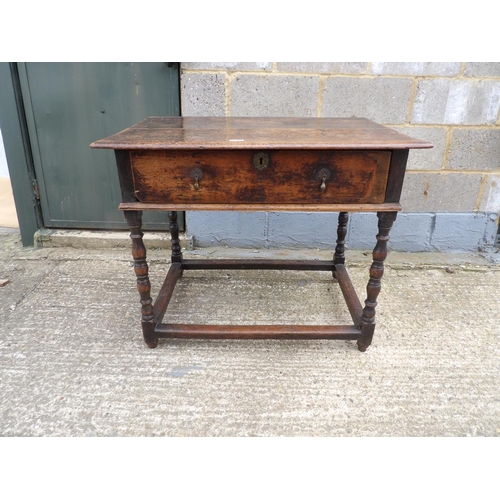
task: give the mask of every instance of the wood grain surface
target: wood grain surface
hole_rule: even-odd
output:
[[[264,149],[391,149],[432,148],[432,143],[407,136],[365,118],[305,118],[205,117],[150,117],[123,131],[92,143],[91,148],[121,149]]]
[[[355,340],[361,337],[360,329],[352,325],[229,325],[167,324],[158,324],[155,329],[155,335],[160,338],[218,339],[274,339],[278,340],[319,339]]]
[[[398,203],[368,204],[361,204],[357,203],[347,204],[248,204],[208,204],[192,203],[188,204],[178,203],[174,204],[158,203],[146,203],[134,202],[132,203],[120,203],[119,210],[162,211],[178,210],[203,211],[241,211],[245,212],[250,211],[274,211],[297,212],[388,212],[401,211],[402,206]]]
[[[264,151],[269,159],[269,165],[260,171],[254,165],[255,150],[191,151],[130,151],[136,199],[141,202],[154,203],[326,203],[332,204],[351,203],[383,203],[391,155],[390,151],[267,150]],[[328,176],[322,191],[321,172],[326,172]],[[194,171],[202,172],[202,176],[196,185]]]

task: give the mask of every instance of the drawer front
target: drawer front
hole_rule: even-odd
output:
[[[270,203],[282,204],[325,203],[330,204],[353,203],[383,203],[384,199],[391,156],[391,151],[287,150],[159,151],[131,151],[131,161],[136,198],[143,203]]]

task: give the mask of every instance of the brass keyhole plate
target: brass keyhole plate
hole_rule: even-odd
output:
[[[261,152],[254,154],[253,163],[254,167],[258,169],[260,171],[264,170],[268,165],[269,163],[269,158],[267,154],[262,152]]]

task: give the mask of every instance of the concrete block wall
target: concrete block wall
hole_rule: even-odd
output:
[[[331,117],[364,116],[411,136],[431,141],[435,145],[432,150],[411,151],[402,198],[403,212],[395,223],[390,247],[410,251],[438,250],[443,251],[471,251],[491,249],[494,245],[500,209],[500,63],[448,62],[410,62],[396,63],[374,62],[288,62],[190,63],[181,63],[181,103],[183,116],[318,116]],[[222,213],[187,213],[187,231],[200,246],[222,244],[245,247],[330,247],[336,236],[336,218],[322,214],[232,214]],[[351,248],[371,248],[377,219],[373,214],[353,214],[346,244]]]

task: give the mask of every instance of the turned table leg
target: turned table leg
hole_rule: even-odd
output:
[[[347,232],[347,225],[349,218],[348,212],[340,212],[338,218],[337,238],[335,251],[334,256],[334,264],[345,264],[345,240]],[[333,269],[332,274],[335,279],[337,278],[335,269],[334,271]]]
[[[168,211],[169,224],[169,228],[171,237],[171,263],[178,262],[182,263],[183,256],[182,254],[179,237],[179,229],[177,221],[177,211]]]
[[[148,267],[146,259],[146,249],[143,242],[142,223],[142,211],[125,211],[124,214],[131,232],[130,236],[132,240],[132,253],[134,261],[134,268],[137,280],[137,286],[140,296],[142,319],[141,321],[144,339],[147,345],[151,348],[157,347],[158,339],[154,337],[154,327],[155,329],[152,299],[150,294],[151,288],[148,273]]]
[[[377,304],[376,300],[380,292],[381,286],[381,281],[384,271],[384,262],[387,256],[387,243],[389,240],[389,233],[396,218],[398,212],[378,212],[378,233],[376,237],[377,243],[373,251],[373,262],[370,269],[370,278],[367,287],[367,297],[361,319],[362,339],[357,341],[358,349],[363,352],[368,348],[372,341],[375,325],[375,309]]]

